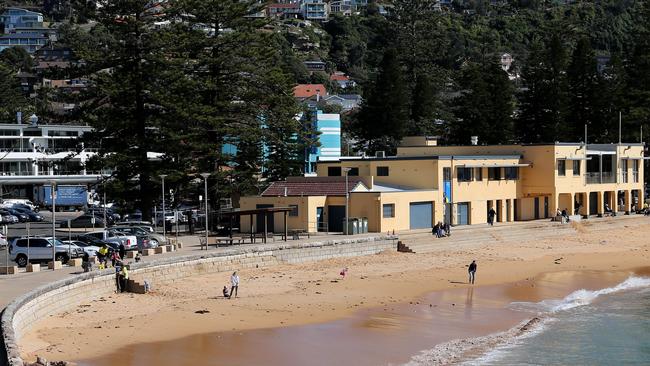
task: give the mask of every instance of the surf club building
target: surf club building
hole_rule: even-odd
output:
[[[406,137],[393,156],[385,156],[380,151],[375,157],[321,157],[316,164],[316,177],[293,177],[272,184],[258,196],[243,197],[240,202],[241,210],[275,207],[292,208],[286,220],[289,230],[342,232],[346,216],[359,219],[370,233],[430,228],[438,222],[460,225],[486,224],[489,209],[496,211],[495,222],[523,221],[555,217],[558,209],[584,217],[605,215],[611,212],[632,213],[642,207],[644,194],[644,145],[639,143],[601,144],[565,143],[522,145],[478,145],[476,139],[468,146],[441,146],[435,137]],[[258,231],[262,223],[243,218],[240,224],[242,232]],[[267,226],[276,231],[284,231],[283,220],[274,220],[271,215]]]

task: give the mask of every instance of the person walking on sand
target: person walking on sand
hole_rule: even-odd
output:
[[[230,294],[228,298],[232,298],[233,294],[236,298],[238,293],[238,288],[240,279],[235,270],[231,276],[231,287]]]
[[[471,264],[470,264],[468,268],[469,276],[469,283],[474,284],[475,278],[475,274],[477,270],[477,265],[475,260],[473,260]]]

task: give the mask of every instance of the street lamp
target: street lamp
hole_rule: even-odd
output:
[[[202,173],[200,174],[204,179],[204,184],[205,206],[205,235],[206,251],[208,248],[208,189],[207,180],[210,175],[210,173]]]
[[[345,213],[344,234],[349,235],[349,227],[348,223],[349,219],[349,194],[348,181],[348,177],[349,171],[352,169],[349,167],[345,167],[341,169],[345,174],[345,184],[346,196]]]
[[[163,231],[163,235],[165,243],[167,243],[166,234],[166,226],[165,205],[165,177],[169,176],[168,175],[162,174],[158,176],[161,178],[162,182],[162,215]]]
[[[51,182],[50,180],[51,186],[52,210],[52,269],[55,270],[56,248],[56,234],[55,229],[56,221],[55,217],[56,207],[56,181],[52,180]]]

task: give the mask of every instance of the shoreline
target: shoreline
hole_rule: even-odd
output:
[[[515,245],[504,241],[468,252],[459,250],[446,250],[429,254],[408,254],[388,253],[372,256],[331,260],[298,265],[286,265],[265,269],[242,271],[242,298],[229,301],[217,298],[217,294],[225,283],[227,274],[212,274],[180,281],[154,288],[155,293],[146,296],[120,295],[86,304],[75,310],[46,319],[22,339],[23,353],[30,360],[39,355],[49,359],[86,360],[108,355],[134,344],[171,341],[195,335],[325,323],[352,316],[360,309],[396,305],[420,298],[434,291],[470,288],[465,284],[466,266],[472,259],[478,259],[479,269],[475,288],[533,280],[541,274],[565,271],[600,271],[604,273],[638,268],[650,263],[646,238],[650,231],[650,224],[642,223],[630,231],[627,224],[604,230],[588,226],[567,237],[548,240],[542,238]],[[507,296],[516,300],[526,296],[527,301],[542,301],[541,294],[513,286]],[[345,266],[351,269],[345,281],[338,278],[338,271]],[[112,316],[121,308],[134,309],[130,316]],[[195,314],[199,310],[207,310],[206,315]],[[111,314],[106,320],[98,314]],[[103,344],[100,350],[92,345]]]

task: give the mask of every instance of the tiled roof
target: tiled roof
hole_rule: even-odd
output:
[[[350,79],[349,77],[344,74],[334,74],[330,75],[330,80],[335,81],[349,81]]]
[[[318,94],[322,97],[327,95],[327,91],[326,87],[322,84],[298,84],[294,89],[294,97],[299,98],[308,98]]]
[[[286,191],[286,196],[323,196],[328,195],[345,196],[345,177],[307,177],[309,178],[292,179],[285,181],[274,182],[260,195],[265,196],[284,196]],[[348,177],[348,188],[350,192],[359,184],[363,184],[360,177]]]

